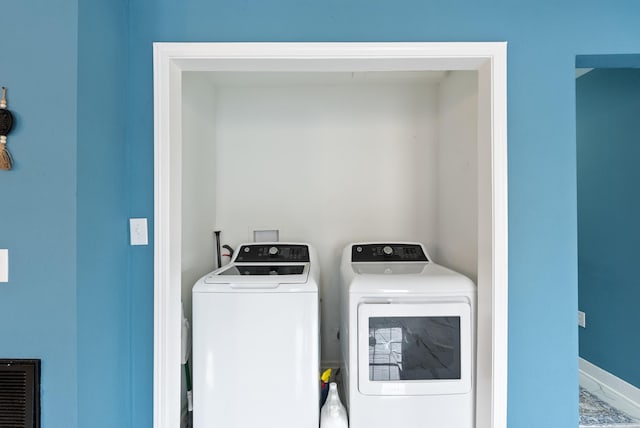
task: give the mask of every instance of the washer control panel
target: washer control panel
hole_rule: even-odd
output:
[[[274,244],[256,244],[242,245],[239,249],[235,262],[266,262],[270,263],[275,262],[310,262],[308,245],[282,244],[272,243]]]
[[[375,244],[354,244],[352,247],[352,253],[351,262],[429,262],[421,246],[417,244],[378,243]]]

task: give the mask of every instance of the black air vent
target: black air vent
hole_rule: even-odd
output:
[[[40,360],[30,360],[0,359],[0,428],[40,428]]]

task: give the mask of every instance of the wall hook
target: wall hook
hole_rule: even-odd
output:
[[[13,117],[11,113],[7,108],[6,91],[6,87],[2,86],[2,96],[0,100],[0,170],[11,170],[12,166],[12,158],[7,148],[7,137],[13,125]]]

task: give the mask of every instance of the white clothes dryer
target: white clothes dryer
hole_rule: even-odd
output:
[[[407,428],[473,428],[475,417],[475,396],[474,392],[476,287],[469,278],[432,262],[421,243],[357,243],[349,245],[344,250],[341,263],[341,346],[345,395],[351,428],[385,428],[392,426]]]
[[[318,297],[319,268],[315,250],[307,244],[277,243],[253,243],[240,245],[229,264],[201,278],[193,287],[193,428],[317,428],[319,423],[319,320]]]

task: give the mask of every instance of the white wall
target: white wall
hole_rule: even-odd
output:
[[[476,195],[475,168],[460,170],[475,160],[475,112],[474,107],[476,73],[450,72],[444,83],[425,79],[401,79],[396,82],[374,79],[351,82],[334,78],[312,84],[306,79],[287,85],[277,78],[266,84],[247,79],[248,85],[234,84],[216,87],[215,95],[201,111],[185,111],[183,135],[193,134],[185,145],[198,144],[199,149],[185,147],[185,161],[183,191],[192,193],[183,201],[183,250],[203,260],[190,266],[202,268],[214,257],[210,234],[214,227],[221,228],[224,242],[234,245],[252,239],[253,229],[271,228],[280,230],[280,240],[310,242],[318,251],[321,265],[322,325],[323,361],[339,360],[339,350],[336,334],[338,327],[338,261],[344,246],[349,242],[375,240],[407,240],[424,242],[434,259],[450,262],[475,279],[475,250],[477,243]],[[199,101],[190,102],[194,109],[211,93],[212,84],[199,79],[188,84],[204,87],[189,96],[186,90],[190,75],[185,75],[185,99],[194,95]],[[206,167],[209,172],[195,171],[188,165],[187,154],[198,170]],[[200,210],[200,214],[187,213],[187,198],[192,209]],[[457,129],[444,132],[439,128],[451,125]],[[443,244],[440,239],[452,239],[452,245]],[[185,292],[190,292],[191,285],[184,280]],[[185,227],[187,217],[196,219]],[[185,233],[191,233],[189,248]],[[444,149],[440,140],[452,145]],[[456,253],[461,251],[461,261],[457,260]],[[461,204],[460,198],[472,198]]]
[[[215,248],[213,234],[215,227],[215,212],[216,200],[214,196],[216,184],[215,105],[215,90],[203,73],[186,73],[183,82],[183,138],[182,161],[182,298],[188,319],[191,313],[191,288],[200,277],[215,268]]]
[[[465,274],[477,283],[478,237],[478,201],[477,122],[478,112],[477,71],[452,71],[442,82],[439,89],[438,142],[438,187],[437,204],[438,208],[436,245],[433,246],[432,255],[437,262]]]

